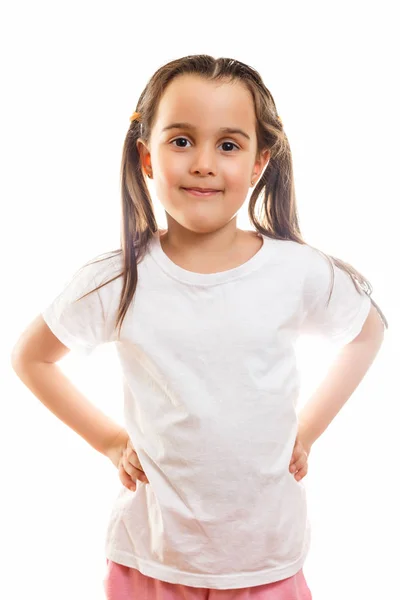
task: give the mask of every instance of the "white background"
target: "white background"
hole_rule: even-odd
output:
[[[119,172],[123,141],[140,93],[155,70],[173,58],[200,53],[236,58],[258,69],[274,98],[291,145],[301,230],[307,242],[353,265],[374,285],[372,295],[390,322],[380,353],[357,390],[312,449],[306,483],[313,531],[312,547],[303,570],[315,600],[373,600],[400,597],[398,577],[399,549],[398,437],[399,409],[398,374],[399,305],[397,227],[399,157],[398,28],[394,2],[279,2],[171,2],[165,3],[107,2],[15,2],[2,9],[1,178],[2,309],[1,440],[1,597],[10,600],[35,597],[63,600],[103,599],[104,545],[109,512],[121,486],[114,466],[45,408],[16,376],[9,363],[12,348],[24,328],[61,290],[75,271],[93,256],[119,247],[120,207]],[[64,371],[94,404],[123,425],[122,387],[115,349],[106,344],[86,360],[69,354],[61,363]],[[299,357],[303,386],[299,409],[328,369],[332,349],[309,339],[300,345]],[[245,207],[237,224],[249,229]],[[164,226],[163,210],[157,205],[160,227]]]

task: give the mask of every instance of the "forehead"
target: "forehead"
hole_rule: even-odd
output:
[[[160,101],[154,126],[159,132],[170,123],[179,121],[191,123],[200,130],[216,130],[221,127],[239,127],[251,134],[255,127],[255,113],[252,95],[245,85],[237,81],[232,82],[208,81],[198,76],[190,75],[182,75],[174,79],[167,87]]]

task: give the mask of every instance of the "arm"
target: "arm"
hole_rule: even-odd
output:
[[[303,408],[298,417],[298,426],[299,436],[308,450],[325,430],[355,390],[372,364],[382,344],[384,335],[384,327],[380,317],[374,306],[372,304],[370,312],[359,335],[351,342],[342,348],[332,365],[325,379],[317,389],[309,401]]]
[[[40,316],[39,316],[22,335],[13,350],[12,357],[12,367],[19,378],[44,405],[56,416],[88,442],[93,448],[113,460],[109,454],[110,448],[114,447],[116,443],[124,448],[129,437],[126,431],[114,422],[91,403],[71,382],[63,373],[56,362],[69,351],[54,335]]]

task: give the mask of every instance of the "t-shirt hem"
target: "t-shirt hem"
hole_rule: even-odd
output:
[[[233,575],[207,575],[203,574],[199,575],[182,571],[178,571],[166,566],[142,559],[127,552],[111,547],[106,547],[106,558],[112,561],[125,566],[139,570],[143,575],[173,584],[180,584],[192,587],[212,589],[239,589],[263,585],[283,580],[293,576],[301,570],[304,565],[310,546],[310,540],[309,538],[300,556],[296,561],[287,566],[271,570],[259,571],[255,573],[241,573]]]
[[[84,345],[71,335],[55,317],[53,307],[51,305],[41,312],[41,316],[56,337],[67,347],[71,350],[83,356],[88,356],[93,352],[93,347],[86,345]]]
[[[332,339],[333,344],[345,345],[349,343],[354,340],[361,331],[370,311],[371,304],[371,298],[366,294],[364,294],[358,313],[356,317],[353,321],[350,328],[345,331],[333,336]]]

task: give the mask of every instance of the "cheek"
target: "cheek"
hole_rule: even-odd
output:
[[[172,152],[161,152],[157,159],[155,167],[156,167],[157,177],[160,181],[160,183],[169,187],[175,187],[180,185],[186,176],[187,168],[182,156],[178,161],[176,157],[174,157]]]
[[[242,161],[237,160],[227,165],[226,172],[226,178],[229,182],[233,188],[238,189],[238,188],[245,189],[250,182],[251,176],[251,168],[246,161],[242,160]]]

